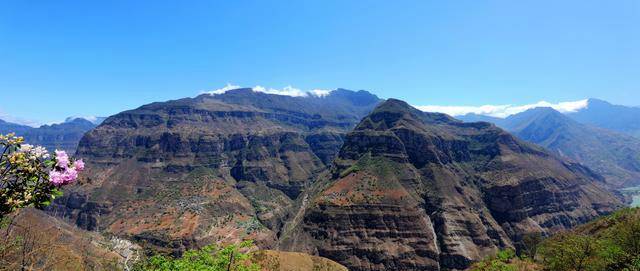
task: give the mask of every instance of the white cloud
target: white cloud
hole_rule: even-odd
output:
[[[575,112],[588,106],[588,99],[583,100],[567,102],[553,103],[542,101],[536,103],[523,105],[493,105],[471,106],[443,106],[437,105],[415,106],[417,108],[423,111],[430,112],[439,112],[448,114],[454,116],[464,115],[470,113],[503,118],[537,107],[550,107],[560,112],[564,113]]]
[[[258,85],[250,89],[252,89],[255,92],[260,92],[269,94],[289,96],[296,97],[307,97],[311,96],[322,97],[326,96],[332,92],[332,90],[316,89],[305,91],[291,86],[287,86],[281,89],[269,88]],[[211,95],[222,94],[230,90],[241,88],[242,87],[228,83],[225,87],[209,91],[203,91],[202,93],[210,94]]]
[[[282,89],[267,88],[260,86],[256,86],[251,89],[256,92],[261,92],[269,94],[280,95],[296,97],[302,97],[307,96],[309,95],[305,92],[299,89],[295,88],[291,86],[288,86]]]
[[[10,115],[0,111],[0,119],[7,122],[24,125],[34,127],[38,127],[42,125],[44,123],[33,120],[32,120],[16,117]]]
[[[332,90],[314,89],[307,92],[315,96],[322,97],[329,95],[332,91]]]
[[[205,91],[202,93],[212,94],[210,95],[218,94],[222,94],[226,92],[227,91],[240,88],[240,86],[229,84],[231,83],[227,83],[227,84],[225,87],[218,89],[210,91]]]

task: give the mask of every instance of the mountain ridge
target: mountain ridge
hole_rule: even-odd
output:
[[[320,176],[299,204],[298,218],[293,220],[280,241],[280,248],[311,252],[336,260],[352,270],[420,270],[465,269],[471,262],[484,258],[500,249],[517,246],[524,235],[537,232],[550,233],[585,222],[599,215],[613,211],[622,205],[613,195],[598,185],[599,177],[580,165],[563,160],[534,145],[521,141],[489,123],[465,123],[444,114],[422,112],[399,100],[390,99],[376,107],[348,136],[329,172]]]
[[[102,231],[147,243],[149,248],[179,252],[192,247],[212,242],[230,242],[253,238],[261,247],[269,248],[274,244],[283,223],[290,215],[290,207],[301,192],[331,161],[342,144],[344,134],[378,103],[379,99],[370,93],[341,91],[320,98],[294,97],[261,93],[246,89],[238,89],[215,95],[206,94],[195,97],[148,104],[109,117],[100,125],[85,135],[80,142],[77,155],[87,161],[86,178],[55,202],[50,211],[73,221],[82,228]]]
[[[619,105],[615,105],[603,100],[593,98],[589,100],[587,108],[568,114],[572,118],[582,123],[591,125],[627,134],[636,137],[640,137],[640,107],[634,107]]]
[[[608,179],[564,155],[524,141],[488,122],[464,122],[445,114],[423,112],[398,99],[382,100],[369,92],[338,89],[326,95],[297,97],[269,94],[247,88],[147,104],[109,117],[82,137],[75,155],[86,160],[86,171],[79,183],[71,187],[49,207],[48,213],[69,220],[81,228],[133,240],[146,250],[177,254],[189,249],[211,243],[232,243],[252,238],[260,248],[303,252],[328,258],[355,270],[431,270],[464,269],[474,262],[505,248],[518,248],[524,236],[534,233],[549,234],[578,225],[622,206],[620,200],[603,188]],[[551,109],[540,108],[529,111],[510,119],[523,118],[512,129],[539,139],[548,137],[549,132],[532,128],[535,123],[561,128],[582,125]],[[75,118],[72,122],[89,122]]]
[[[640,140],[630,135],[580,123],[569,116],[550,108],[541,107],[528,110],[493,122],[497,125],[513,133],[522,139],[542,146],[559,155],[584,164],[605,177],[609,186],[614,189],[640,184]],[[488,117],[486,121],[493,121]]]
[[[50,125],[46,124],[36,128],[29,126],[12,123],[0,120],[0,133],[6,134],[9,133],[14,133],[18,136],[24,137],[26,143],[34,145],[40,145],[45,147],[50,153],[57,149],[64,150],[70,153],[75,153],[77,145],[84,133],[96,127],[96,124],[83,118],[75,118],[64,122]]]

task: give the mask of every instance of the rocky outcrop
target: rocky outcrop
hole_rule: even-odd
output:
[[[547,233],[572,227],[620,207],[620,201],[598,185],[602,180],[594,178],[593,173],[579,165],[562,160],[540,148],[521,141],[488,123],[463,123],[442,114],[423,113],[398,100],[389,100],[379,106],[348,135],[329,172],[318,177],[317,181],[298,202],[299,210],[285,229],[279,243],[281,248],[305,251],[335,260],[352,270],[439,270],[462,269],[502,248],[517,247],[523,235],[535,232]]]

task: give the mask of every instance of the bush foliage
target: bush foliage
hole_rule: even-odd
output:
[[[596,271],[607,270],[640,271],[640,208],[624,209],[577,228],[571,231],[560,233],[543,240],[540,236],[527,237],[523,238],[523,246],[518,257],[512,250],[500,251],[496,256],[488,258],[474,265],[471,270],[488,271],[550,270],[555,271]]]
[[[133,270],[140,271],[216,271],[259,271],[261,267],[251,261],[249,254],[242,252],[253,245],[249,240],[236,245],[231,245],[224,247],[219,247],[215,245],[209,245],[197,250],[190,250],[185,252],[182,257],[176,258],[160,255],[156,255],[140,262],[135,266]]]
[[[57,196],[61,196],[60,187],[72,183],[77,179],[78,175],[84,168],[84,162],[80,160],[73,161],[64,151],[56,150],[54,155],[50,155],[46,149],[40,146],[34,146],[24,143],[24,139],[13,134],[0,135],[0,219],[18,209],[31,206],[39,208],[45,207]]]

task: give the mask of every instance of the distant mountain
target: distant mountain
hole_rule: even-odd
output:
[[[237,89],[214,95],[205,94],[192,98],[153,103],[109,117],[98,127],[85,134],[76,153],[87,161],[84,183],[68,189],[63,197],[57,200],[50,211],[71,219],[80,227],[91,230],[97,230],[147,243],[155,249],[177,251],[217,241],[236,241],[247,238],[255,240],[262,248],[273,247],[284,223],[291,215],[292,206],[300,193],[330,164],[340,148],[347,133],[382,100],[367,91],[336,90],[325,96],[295,97],[262,93],[247,89]]]
[[[465,123],[440,113],[424,113],[399,100],[390,99],[381,104],[349,133],[330,170],[320,175],[298,202],[300,207],[280,238],[280,246],[288,250],[309,251],[334,260],[355,271],[374,270],[465,270],[472,262],[494,254],[500,249],[517,246],[524,235],[532,233],[548,233],[572,227],[618,208],[621,204],[611,193],[600,187],[601,177],[580,165],[560,158],[535,145],[527,143],[488,123]]]
[[[96,127],[94,123],[85,119],[79,118],[73,118],[59,124],[45,125],[36,128],[28,126],[7,122],[0,120],[0,133],[6,134],[12,132],[19,136],[24,136],[26,143],[43,146],[52,153],[56,149],[64,150],[74,154],[79,141],[86,132]]]
[[[510,116],[505,119],[498,119],[486,118],[487,121],[492,122],[505,129],[522,139],[542,146],[561,156],[566,157],[583,164],[604,176],[608,185],[613,188],[617,188],[640,184],[640,139],[624,134],[580,123],[561,113],[551,108],[534,108],[521,113]]]
[[[614,105],[606,101],[595,99],[589,99],[587,107],[576,112],[567,114],[570,117],[579,122],[611,130],[625,133],[640,138],[640,107],[631,107],[619,105]]]
[[[65,119],[65,122],[71,122],[77,119],[82,119],[91,122],[97,126],[98,125],[102,123],[106,118],[107,117],[77,117],[73,116],[75,117],[69,117]]]
[[[473,113],[469,113],[461,116],[457,116],[456,118],[466,122],[481,122],[481,121],[493,123],[499,126],[504,122],[503,118],[494,117],[483,115]]]
[[[19,124],[8,122],[5,121],[0,119],[0,133],[7,134],[5,133],[10,133],[12,132],[17,134],[18,135],[24,134],[25,131],[28,131],[35,128],[28,126]]]

